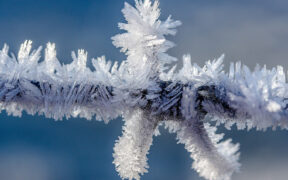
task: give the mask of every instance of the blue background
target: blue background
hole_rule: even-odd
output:
[[[115,171],[112,157],[114,142],[121,134],[122,118],[111,121],[108,125],[94,120],[90,121],[83,119],[72,119],[57,122],[43,117],[24,115],[20,118],[10,117],[4,111],[0,115],[0,180],[115,180],[120,179]],[[162,10],[162,20],[170,14],[176,19],[182,20],[183,24],[179,29],[177,36],[169,38],[178,45],[169,52],[179,58],[186,53],[190,53],[194,62],[203,65],[206,60],[219,57],[222,53],[226,53],[226,64],[240,60],[252,68],[257,64],[273,67],[279,64],[284,66],[287,71],[288,63],[288,3],[283,0],[244,0],[240,1],[222,0],[217,1],[211,0],[162,0],[160,6]],[[44,45],[49,41],[56,43],[58,58],[64,63],[71,63],[70,52],[79,48],[83,48],[88,51],[89,58],[106,55],[108,59],[121,61],[126,58],[112,45],[110,37],[120,32],[116,23],[124,21],[121,12],[124,4],[123,0],[88,0],[84,1],[68,0],[51,0],[47,1],[25,0],[0,0],[0,44],[6,43],[10,45],[11,51],[17,53],[20,45],[24,40],[29,39],[33,40],[35,46]],[[240,173],[234,175],[233,179],[243,179],[286,180],[288,175],[288,159],[286,155],[288,151],[288,131],[269,131],[265,133],[253,130],[249,132],[232,130],[228,131],[222,128],[219,130],[226,133],[226,138],[231,137],[234,142],[241,142],[241,161],[243,165]],[[175,180],[202,179],[190,168],[192,161],[182,145],[176,143],[175,136],[161,130],[162,135],[155,138],[149,156],[150,172],[142,177],[146,180],[154,180],[158,179]],[[128,3],[135,4],[132,0]]]

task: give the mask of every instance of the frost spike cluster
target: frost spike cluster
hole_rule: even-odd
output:
[[[178,59],[166,54],[167,50],[173,47],[173,43],[167,40],[165,36],[176,34],[175,28],[182,23],[169,18],[163,22],[159,20],[160,13],[158,0],[153,3],[149,0],[135,0],[136,8],[126,3],[123,12],[127,23],[120,23],[119,28],[126,31],[112,38],[114,45],[127,55],[127,60],[120,64],[107,61],[104,56],[91,60],[95,70],[91,71],[87,66],[87,52],[79,49],[77,53],[72,52],[73,63],[64,65],[59,62],[56,56],[55,44],[48,43],[45,52],[44,61],[40,61],[42,46],[31,52],[32,42],[27,40],[21,45],[18,55],[9,54],[9,49],[6,44],[0,52],[0,103],[1,109],[14,116],[21,116],[22,110],[32,115],[38,114],[58,120],[73,117],[95,118],[106,123],[122,115],[124,122],[123,135],[116,141],[113,156],[116,169],[122,179],[139,180],[143,174],[148,172],[148,166],[147,157],[154,135],[160,135],[158,128],[162,125],[172,133],[176,133],[178,143],[183,144],[193,160],[192,167],[204,178],[210,180],[229,180],[234,172],[239,170],[239,144],[233,144],[231,139],[223,140],[223,134],[216,134],[217,126],[223,123],[228,130],[234,124],[240,129],[250,129],[265,130],[269,127],[287,129],[288,116],[287,112],[288,104],[288,89],[283,68],[279,66],[271,70],[257,66],[253,72],[246,66],[240,63],[232,64],[228,73],[223,72],[223,62],[224,56],[212,61],[207,61],[204,68],[192,63],[189,55],[183,56],[183,67],[175,73],[176,66],[167,71],[167,66]]]

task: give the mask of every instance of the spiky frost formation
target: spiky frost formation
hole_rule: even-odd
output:
[[[222,141],[224,134],[216,134],[216,128],[207,123],[200,122],[195,119],[193,120],[187,120],[183,122],[166,122],[165,127],[172,133],[176,133],[177,137],[178,143],[184,144],[187,151],[191,153],[191,157],[194,161],[192,166],[200,175],[206,179],[213,180],[229,180],[234,171],[238,171],[240,164],[238,163],[239,155],[238,151],[239,147],[239,143],[235,145],[231,143],[231,139],[226,140]]]
[[[125,119],[125,124],[123,128],[123,135],[116,142],[114,149],[114,153],[113,155],[114,159],[114,163],[119,174],[123,179],[127,179],[131,180],[135,178],[135,179],[139,180],[141,175],[147,172],[148,167],[147,160],[147,155],[151,145],[152,145],[153,136],[157,123],[154,119],[149,118],[149,116],[142,110],[138,109],[131,112],[128,112],[123,115],[124,121]]]
[[[181,21],[173,21],[170,16],[163,22],[159,20],[160,13],[159,4],[157,0],[153,3],[149,0],[140,1],[136,0],[136,9],[127,3],[122,11],[127,22],[127,24],[123,23],[119,23],[119,28],[128,32],[112,37],[113,43],[116,47],[120,47],[122,52],[125,52],[128,57],[126,62],[129,67],[130,72],[134,75],[146,70],[150,77],[153,77],[159,73],[162,73],[166,69],[165,65],[172,63],[173,61],[177,61],[177,59],[167,54],[166,51],[174,46],[172,42],[165,39],[165,35],[175,35],[176,31],[175,28],[180,25],[181,25]]]
[[[210,180],[229,180],[232,174],[239,169],[239,144],[233,144],[231,140],[223,140],[223,134],[216,134],[216,129],[208,121],[216,121],[216,125],[223,124],[229,129],[235,123],[239,129],[250,129],[265,130],[270,127],[288,129],[288,87],[285,74],[282,67],[278,67],[271,70],[257,66],[253,71],[240,63],[232,64],[228,73],[223,72],[223,63],[224,55],[214,61],[207,61],[204,68],[192,63],[189,55],[183,56],[183,67],[175,73],[176,65],[167,72],[167,66],[177,59],[165,53],[174,45],[164,37],[176,34],[175,28],[180,25],[180,21],[173,21],[170,17],[165,21],[159,21],[160,12],[158,0],[153,3],[149,0],[136,0],[136,8],[126,3],[123,12],[127,23],[120,23],[119,28],[127,32],[112,37],[113,44],[127,54],[127,59],[118,66],[117,62],[113,64],[103,56],[92,60],[95,71],[91,71],[86,65],[87,61],[87,52],[80,50],[76,53],[72,52],[73,63],[65,65],[60,64],[56,56],[55,44],[48,43],[45,52],[44,61],[39,63],[42,46],[31,52],[32,42],[27,40],[21,45],[18,56],[8,54],[9,49],[6,44],[0,52],[0,103],[1,109],[15,116],[20,116],[23,110],[32,115],[37,113],[57,120],[66,117],[83,117],[89,119],[94,117],[107,123],[118,116],[122,116],[124,121],[123,132],[122,136],[116,141],[113,156],[116,169],[122,179],[139,180],[141,175],[148,172],[147,156],[153,140],[153,135],[159,135],[158,128],[163,124],[172,133],[176,133],[178,142],[184,145],[194,161],[192,167],[204,178]]]
[[[96,114],[98,119],[103,119],[107,121],[122,114],[116,109],[111,113],[113,106],[110,101],[112,97],[109,91],[109,87],[111,86],[111,82],[105,80],[106,77],[113,81],[112,75],[110,71],[111,62],[106,63],[103,59],[93,63],[96,71],[92,73],[86,66],[87,54],[84,50],[79,50],[77,56],[74,52],[72,53],[73,63],[66,65],[61,65],[56,57],[55,44],[48,43],[45,52],[44,62],[38,63],[42,47],[39,48],[31,53],[32,41],[25,41],[21,46],[17,57],[8,55],[8,46],[5,44],[3,48],[0,52],[0,90],[1,108],[6,110],[10,114],[21,116],[21,112],[24,110],[31,114],[38,113],[56,119],[62,119],[65,115],[67,118],[81,116],[90,119]]]

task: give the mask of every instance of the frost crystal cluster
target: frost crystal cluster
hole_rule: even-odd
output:
[[[222,63],[224,56],[216,60],[207,62],[203,68],[191,63],[190,55],[183,56],[183,67],[176,72],[176,66],[169,68],[177,59],[165,53],[175,45],[166,39],[166,35],[175,35],[176,27],[180,25],[180,21],[173,21],[170,16],[164,21],[159,20],[160,13],[158,0],[153,3],[149,0],[136,0],[135,8],[126,3],[122,12],[127,22],[118,24],[125,33],[117,35],[112,38],[114,45],[127,55],[127,59],[120,64],[107,61],[102,57],[91,60],[95,70],[91,71],[86,65],[87,57],[87,52],[80,50],[76,53],[72,52],[73,63],[66,65],[61,65],[56,57],[55,44],[47,43],[44,60],[39,62],[42,46],[31,52],[31,41],[25,41],[21,46],[17,56],[8,54],[8,46],[4,45],[0,53],[0,95],[1,109],[14,116],[21,116],[21,112],[25,110],[29,114],[37,114],[58,120],[63,118],[78,117],[101,120],[107,123],[112,119],[122,116],[125,122],[123,129],[123,135],[116,141],[113,156],[116,169],[122,179],[139,180],[141,175],[148,171],[147,155],[153,140],[153,136],[159,135],[158,127],[162,125],[172,133],[176,133],[177,142],[185,145],[186,150],[190,152],[193,160],[192,167],[204,178],[210,180],[229,180],[232,174],[239,169],[239,144],[234,144],[230,140],[222,140],[224,134],[216,134],[217,125],[224,124],[228,129],[235,124],[240,129],[251,129],[264,130],[270,127],[287,129],[288,88],[283,70],[280,66],[271,70],[257,66],[253,72],[240,63],[232,64],[228,73],[224,73]]]

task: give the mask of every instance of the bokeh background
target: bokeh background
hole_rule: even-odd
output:
[[[183,24],[179,29],[177,36],[170,38],[178,45],[169,52],[173,55],[180,58],[185,54],[190,53],[194,62],[203,65],[206,60],[219,57],[222,53],[226,54],[225,64],[237,61],[241,61],[252,68],[257,64],[270,66],[283,65],[286,70],[288,66],[288,2],[284,0],[240,0],[236,1],[226,0],[161,0],[162,20],[170,14],[176,19],[182,20]],[[22,118],[9,117],[4,111],[0,115],[0,180],[119,180],[112,161],[113,146],[115,141],[121,133],[122,119],[118,118],[106,125],[102,122],[90,121],[83,119],[71,119],[57,122],[40,116],[29,116],[24,113]],[[63,63],[71,63],[70,52],[84,47],[89,53],[89,58],[105,55],[112,60],[122,61],[126,58],[112,45],[110,37],[120,32],[117,27],[117,23],[124,21],[121,11],[125,0],[0,0],[0,44],[8,43],[12,51],[16,53],[21,43],[28,38],[34,41],[34,47],[44,45],[49,41],[56,42],[58,57]],[[241,142],[241,172],[233,176],[233,180],[286,180],[288,176],[288,132],[279,130],[263,132],[249,131],[238,131],[234,128],[230,132],[221,127],[220,132],[226,132],[226,138],[233,138],[233,142]],[[190,169],[192,161],[182,145],[176,143],[174,135],[161,130],[162,135],[155,138],[149,156],[150,171],[143,176],[143,180],[200,180],[196,172]],[[126,0],[133,5],[133,0]]]

